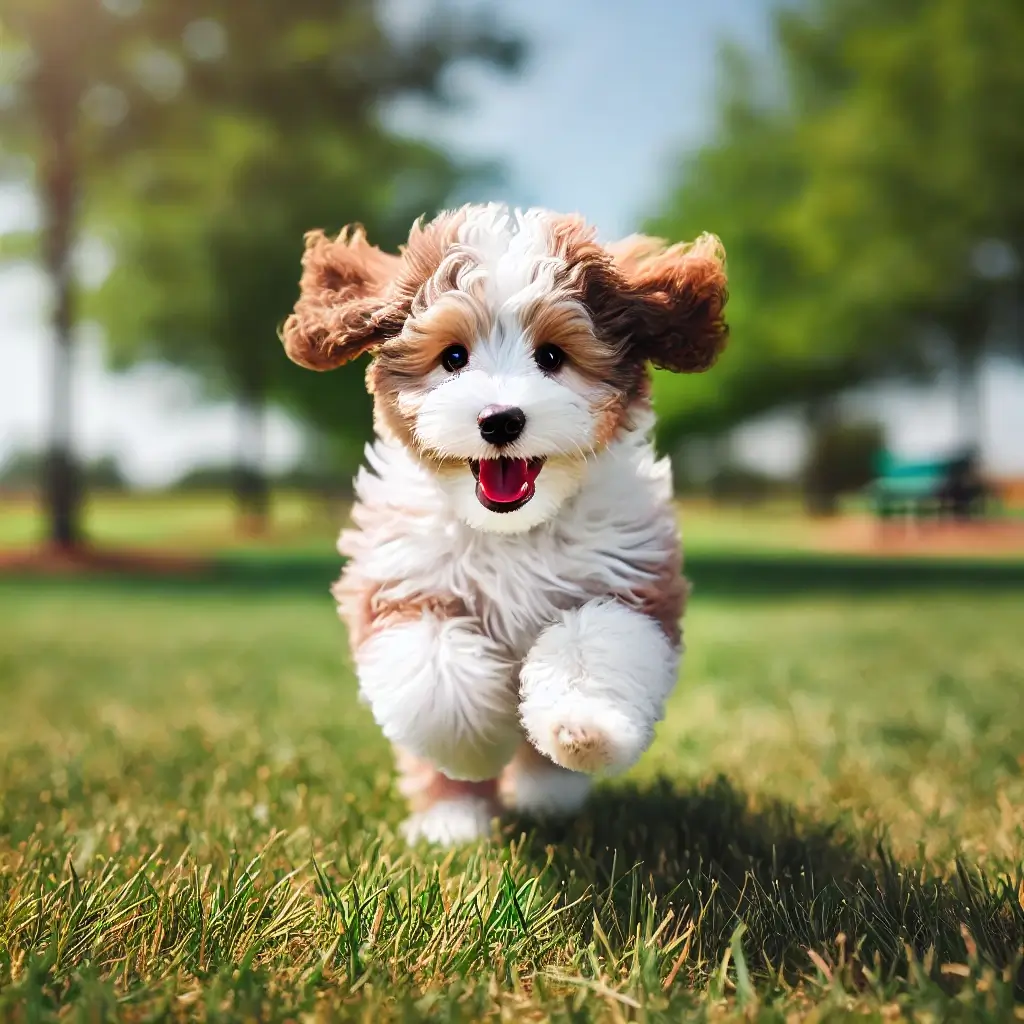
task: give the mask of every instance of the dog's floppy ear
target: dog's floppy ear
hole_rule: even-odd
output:
[[[693,243],[668,246],[662,240],[640,235],[635,235],[606,247],[617,269],[627,283],[632,308],[631,327],[634,341],[643,356],[655,366],[677,372],[701,372],[711,367],[726,344],[729,332],[724,315],[727,293],[724,250],[718,238],[705,233]]]
[[[299,297],[292,313],[284,323],[281,334],[286,353],[294,362],[313,370],[330,370],[347,362],[378,345],[387,334],[391,303],[388,297],[390,283],[402,265],[401,257],[387,254],[369,243],[362,228],[356,226],[344,229],[333,241],[320,230],[306,234]]]

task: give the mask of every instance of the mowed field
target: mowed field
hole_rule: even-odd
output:
[[[210,571],[173,577],[0,576],[0,1019],[419,1020],[523,1020],[838,1019],[865,1012],[879,1019],[1024,1020],[1024,562],[1005,559],[934,561],[829,556],[800,548],[807,528],[792,512],[752,517],[695,508],[685,514],[692,595],[683,676],[653,750],[629,776],[601,784],[589,810],[568,824],[497,821],[490,842],[452,853],[404,846],[387,747],[361,704],[327,588],[338,569],[328,512],[285,502],[272,540],[233,542],[223,500],[112,502],[93,508],[93,531],[106,542],[221,553]],[[25,544],[35,528],[25,508],[0,509],[0,539]]]

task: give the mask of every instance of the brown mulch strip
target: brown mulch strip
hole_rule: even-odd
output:
[[[209,558],[166,552],[120,549],[108,549],[85,546],[68,550],[47,546],[27,549],[0,551],[0,574],[23,575],[76,575],[85,574],[195,576],[208,571],[213,563]]]
[[[893,522],[883,523],[866,516],[848,516],[821,528],[818,547],[831,552],[900,555],[972,556],[1024,555],[1024,521],[995,521],[968,523],[915,523]]]

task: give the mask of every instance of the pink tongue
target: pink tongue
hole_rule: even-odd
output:
[[[527,461],[522,459],[503,458],[497,459],[482,459],[479,464],[479,485],[485,496],[493,502],[506,503],[517,501],[528,493],[531,481],[529,475]]]

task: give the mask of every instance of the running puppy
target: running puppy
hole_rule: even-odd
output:
[[[360,228],[345,231],[334,241],[317,231],[307,235],[300,297],[282,332],[288,357],[311,370],[331,370],[369,351],[367,387],[374,397],[376,439],[357,478],[353,528],[342,533],[338,550],[349,559],[333,592],[349,635],[363,697],[396,752],[401,788],[411,804],[406,837],[453,844],[486,834],[500,800],[531,813],[571,813],[586,800],[592,772],[626,770],[647,750],[677,677],[686,591],[668,462],[656,460],[651,444],[650,364],[678,372],[702,372],[712,365],[726,342],[724,251],[712,235],[675,247],[640,235],[603,247],[582,219],[541,210],[513,211],[498,205],[473,205],[415,224],[399,256],[371,246]]]

